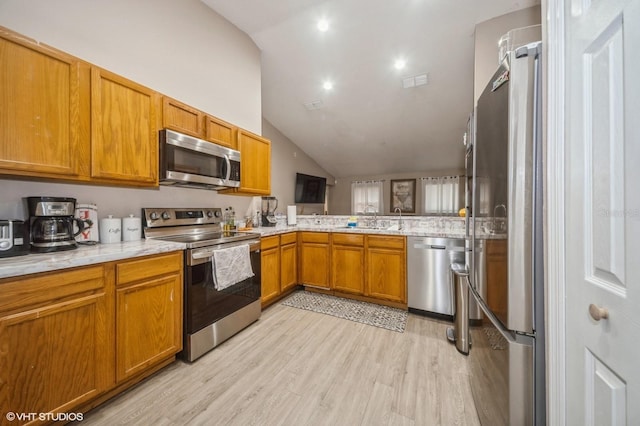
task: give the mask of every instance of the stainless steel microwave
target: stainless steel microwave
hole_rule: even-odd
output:
[[[235,150],[193,137],[166,129],[160,131],[159,141],[160,145],[160,184],[217,190],[218,189],[240,187],[240,152]]]

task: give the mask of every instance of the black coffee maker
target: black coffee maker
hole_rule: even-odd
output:
[[[31,250],[34,252],[50,252],[75,249],[77,246],[75,236],[79,235],[84,229],[84,221],[80,219],[74,218],[76,199],[72,198],[52,197],[26,197],[30,219],[30,230]],[[74,234],[73,230],[74,221],[77,225],[79,231]]]

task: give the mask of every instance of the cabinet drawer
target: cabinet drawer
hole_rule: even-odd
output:
[[[301,238],[302,242],[319,243],[329,243],[329,234],[324,232],[301,232]]]
[[[364,246],[364,235],[359,234],[333,233],[332,236],[332,240],[334,244],[348,245],[359,246]]]
[[[297,236],[295,232],[289,232],[291,233],[281,234],[280,237],[280,244],[283,245],[294,243],[297,241]]]
[[[182,252],[176,252],[170,254],[157,256],[135,260],[122,262],[116,265],[116,279],[117,285],[127,284],[138,280],[147,279],[151,277],[163,275],[174,272],[180,271],[182,266]]]
[[[272,248],[278,247],[279,243],[279,237],[280,236],[277,235],[273,236],[265,237],[261,238],[261,250],[264,250]]]
[[[393,249],[405,249],[405,237],[383,236],[376,236],[368,235],[367,239],[369,247],[375,247]]]
[[[105,266],[98,266],[86,267],[64,272],[53,272],[31,277],[17,277],[0,281],[0,313],[24,307],[37,305],[42,303],[80,293],[99,290],[104,288]]]

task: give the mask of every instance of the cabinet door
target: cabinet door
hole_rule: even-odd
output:
[[[164,95],[162,107],[162,127],[203,139],[204,135],[204,129],[203,125],[204,119],[204,114],[200,111],[187,105],[165,96]]]
[[[238,130],[238,149],[241,153],[241,185],[239,189],[234,191],[249,194],[259,194],[268,195],[271,191],[271,144],[269,140],[253,134],[244,130]]]
[[[89,102],[89,74],[86,66],[75,58],[4,29],[0,30],[0,174],[7,174],[37,176],[71,179],[88,178],[89,140],[88,135],[89,115],[81,110],[81,102]]]
[[[116,362],[117,380],[123,381],[180,351],[182,347],[182,277],[180,273],[143,281],[122,288],[118,288],[116,292],[117,337],[116,350],[117,358]]]
[[[369,296],[405,304],[406,300],[406,242],[404,237],[378,236],[367,236],[367,252],[366,265],[367,275],[365,294]]]
[[[237,128],[231,124],[212,116],[206,115],[204,119],[205,121],[205,134],[204,136],[206,140],[220,145],[235,149],[237,148],[236,137]]]
[[[363,246],[359,246],[336,245],[335,242],[332,248],[332,289],[355,294],[362,295],[364,291],[364,275],[365,251]]]
[[[107,71],[95,67],[92,68],[91,91],[92,130],[91,147],[92,160],[91,165],[91,176],[97,180],[115,181],[140,186],[158,186],[158,115],[159,95],[154,91]]]
[[[114,384],[113,284],[105,292],[105,279],[102,267],[91,267],[68,273],[54,273],[16,282],[2,283],[3,293],[0,302],[0,312],[9,309],[0,315],[0,412],[23,413],[69,412],[79,405],[97,396]],[[26,306],[15,310],[16,305],[37,303],[33,308]],[[42,296],[48,292],[52,303],[48,303]]]
[[[300,249],[300,267],[299,272],[301,284],[316,286],[327,289],[330,288],[329,272],[330,262],[329,244],[318,243],[302,242]]]
[[[268,249],[262,249],[261,256],[261,301],[263,305],[280,295],[280,250],[279,245]]]
[[[290,244],[282,245],[280,248],[280,286],[281,292],[289,290],[297,285],[297,243],[292,243]]]

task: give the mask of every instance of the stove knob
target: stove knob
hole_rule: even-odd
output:
[[[163,220],[167,220],[171,218],[170,214],[166,211],[162,213],[162,218]]]
[[[155,220],[159,219],[159,216],[157,212],[151,212],[149,216],[151,220]]]
[[[219,217],[217,218],[221,217],[221,212],[220,210],[216,210],[215,213],[215,217]]]
[[[207,211],[206,215],[207,215],[208,218],[212,218],[214,215],[215,214],[211,211]]]

